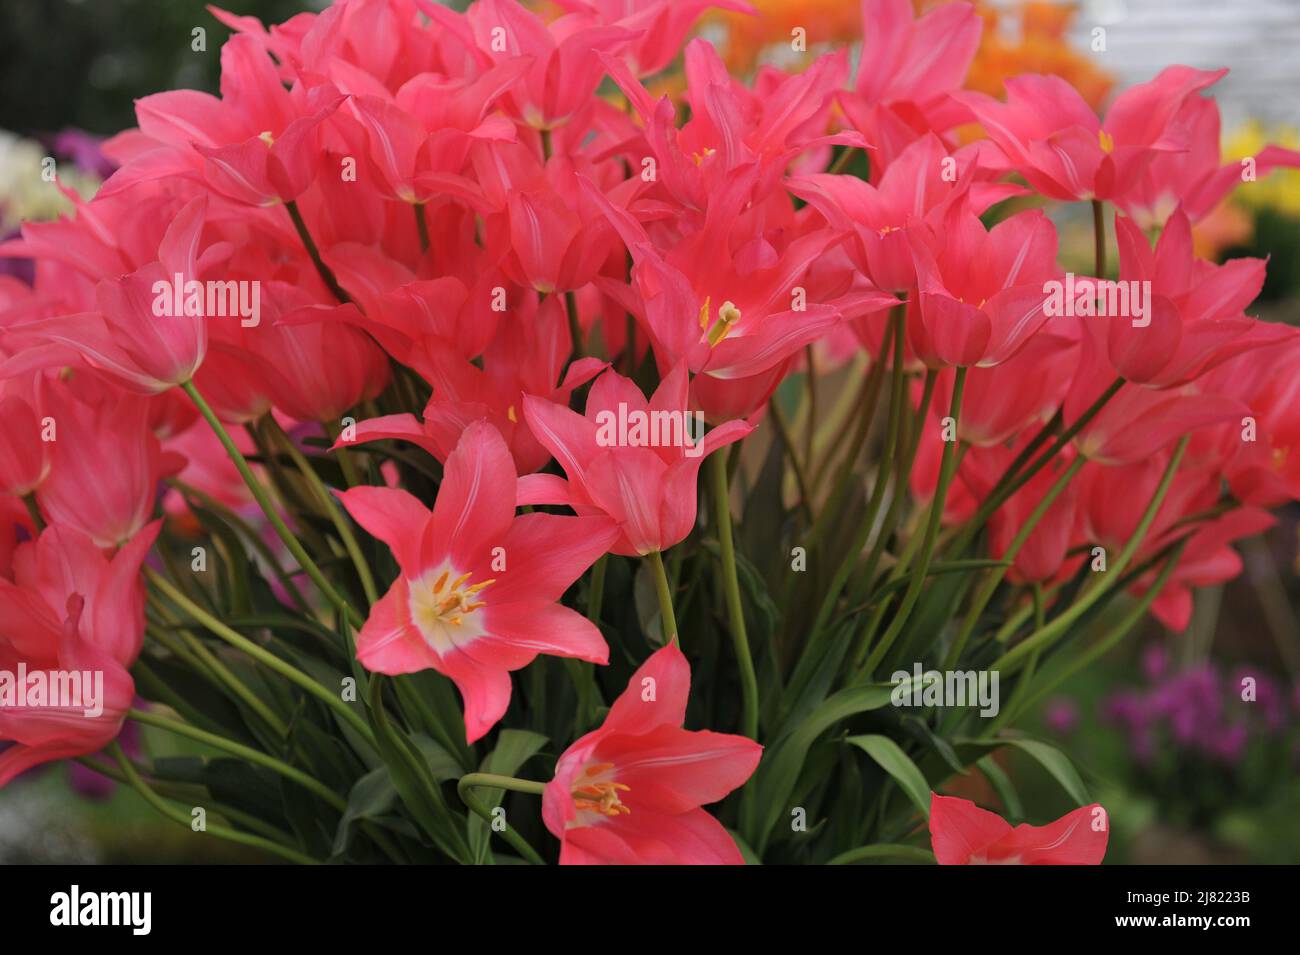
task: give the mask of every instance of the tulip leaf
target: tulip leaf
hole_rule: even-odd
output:
[[[742,832],[760,855],[765,850],[769,835],[783,813],[790,808],[787,803],[796,785],[809,751],[816,739],[835,724],[851,716],[888,705],[894,688],[890,685],[865,685],[844,689],[826,699],[805,718],[781,737],[767,749],[754,778],[746,789],[746,799],[742,806]]]
[[[513,776],[524,763],[538,752],[548,741],[547,737],[537,733],[514,729],[501,730],[496,747],[484,760],[480,768],[481,772],[507,776]],[[490,829],[486,822],[475,813],[469,813],[467,834],[476,864],[483,864],[491,861],[490,842]],[[481,788],[477,791],[485,806],[492,808],[498,807],[505,793],[503,789]]]
[[[1016,737],[991,740],[964,740],[958,741],[960,745],[970,745],[993,749],[1005,745],[1013,746],[1025,753],[1041,765],[1062,787],[1071,798],[1080,806],[1089,805],[1092,801],[1080,776],[1073,764],[1061,751],[1046,743],[1037,740]]]
[[[895,780],[903,791],[917,806],[925,817],[929,817],[930,787],[921,771],[892,738],[881,735],[872,734],[850,737],[846,741],[863,750]]]
[[[981,758],[976,764],[995,790],[1004,805],[1008,821],[1018,822],[1024,818],[1023,806],[1009,776],[996,762],[991,753]]]
[[[843,853],[828,861],[827,865],[849,865],[859,862],[877,860],[895,860],[928,864],[935,864],[936,860],[932,851],[925,848],[900,844],[881,843],[863,846]]]

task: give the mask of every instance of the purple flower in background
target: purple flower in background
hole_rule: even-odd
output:
[[[1046,703],[1043,720],[1050,730],[1061,736],[1069,736],[1077,727],[1080,717],[1078,705],[1072,700],[1066,697],[1057,697]]]
[[[1143,653],[1143,670],[1151,683],[1147,688],[1118,690],[1101,703],[1102,721],[1118,727],[1126,734],[1134,761],[1148,766],[1160,751],[1161,739],[1166,741],[1174,755],[1189,754],[1230,765],[1239,762],[1254,739],[1280,734],[1291,723],[1288,702],[1279,682],[1253,668],[1240,668],[1228,678],[1209,662],[1180,670],[1172,669],[1164,646],[1154,645]]]
[[[102,179],[107,179],[118,167],[102,153],[101,147],[102,139],[79,129],[69,127],[56,134],[44,138],[48,146],[56,157],[67,159],[84,172],[91,173]]]

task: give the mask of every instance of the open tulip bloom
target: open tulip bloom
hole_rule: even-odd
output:
[[[1026,734],[1027,719],[1054,688],[1149,619],[1181,638],[1197,591],[1241,573],[1236,544],[1273,524],[1270,511],[1300,498],[1300,333],[1251,315],[1267,262],[1205,259],[1195,231],[1242,182],[1220,160],[1217,72],[1172,65],[1097,110],[1060,75],[1017,75],[998,99],[967,86],[982,19],[964,2],[915,15],[908,0],[861,0],[861,51],[811,35],[805,64],[742,75],[693,26],[710,11],[761,16],[740,0],[563,0],[542,13],[511,0],[474,0],[463,13],[429,0],[344,0],[277,26],[223,12],[220,95],[178,89],[137,100],[137,125],[103,144],[116,172],[68,218],[25,224],[0,255],[34,262],[34,284],[0,275],[0,786],[49,761],[76,759],[187,824],[189,791],[211,795],[206,833],[293,862],[649,864],[829,863],[1100,864],[1112,822],[1058,749]],[[223,758],[183,772],[150,754],[166,733]],[[1021,802],[1014,787],[1031,773],[1063,788],[1073,808]],[[1269,146],[1256,171],[1300,165],[1300,153]],[[231,788],[216,767],[235,761],[249,784]],[[143,749],[124,750],[120,733],[146,725]]]

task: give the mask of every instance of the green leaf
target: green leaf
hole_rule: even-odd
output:
[[[1009,776],[996,762],[991,754],[983,757],[976,764],[994,788],[1005,807],[1007,815],[1009,821],[1018,822],[1024,818],[1023,806]]]
[[[332,850],[332,858],[344,857],[350,842],[353,824],[361,820],[374,819],[390,812],[395,806],[398,796],[387,770],[382,768],[372,771],[356,781],[349,795],[347,808],[339,823]]]
[[[844,689],[825,700],[804,719],[767,749],[751,784],[745,788],[745,800],[742,805],[742,829],[747,841],[762,855],[770,833],[783,813],[789,809],[787,802],[796,785],[809,749],[821,734],[842,720],[862,712],[880,708],[888,704],[894,687],[890,685],[866,685]]]
[[[847,741],[863,750],[894,779],[927,819],[929,814],[930,788],[924,776],[915,764],[903,751],[894,740],[885,736],[873,734],[849,737]]]
[[[1080,776],[1070,760],[1058,749],[1040,741],[1026,738],[1001,738],[994,740],[960,740],[961,745],[972,745],[992,749],[1005,745],[1015,746],[1039,763],[1062,787],[1071,798],[1080,806],[1089,805],[1092,801]]]
[[[841,854],[830,860],[827,865],[843,865],[879,859],[893,859],[921,863],[935,864],[935,858],[932,851],[924,848],[899,844],[882,843],[863,846]]]
[[[512,777],[526,761],[534,755],[548,742],[548,738],[540,734],[522,730],[506,729],[501,731],[495,748],[483,761],[479,771]],[[490,842],[491,831],[486,822],[475,813],[469,813],[467,834],[474,857],[475,864],[483,864],[491,861]],[[484,804],[490,808],[498,806],[504,795],[505,790],[481,788],[478,793]]]

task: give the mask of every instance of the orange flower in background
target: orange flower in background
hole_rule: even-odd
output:
[[[988,4],[976,4],[976,9],[985,22],[982,38],[966,82],[966,88],[999,97],[1003,96],[1003,83],[1006,78],[1025,73],[1054,74],[1069,82],[1093,109],[1098,111],[1114,84],[1114,77],[1094,64],[1088,53],[1072,46],[1066,35],[1078,11],[1077,5],[1029,1],[1009,9],[996,8]],[[933,0],[920,0],[918,6],[922,11],[942,4]]]

